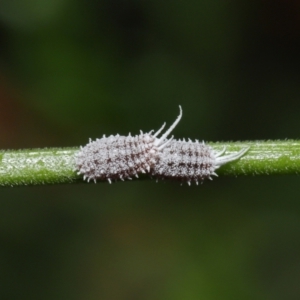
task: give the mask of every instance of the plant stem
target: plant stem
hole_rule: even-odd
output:
[[[298,174],[300,171],[300,141],[292,140],[280,140],[278,141],[252,141],[246,142],[214,143],[216,144],[209,143],[212,147],[220,149],[225,146],[227,147],[226,154],[248,146],[250,147],[249,151],[239,160],[225,165],[216,172],[221,175],[231,175],[235,176],[240,175],[259,175],[292,174]]]
[[[82,176],[77,175],[75,168],[74,155],[80,148],[50,148],[48,149],[12,150],[0,152],[0,186],[31,185],[62,183],[69,183],[81,181]],[[238,142],[214,143],[207,143],[215,149],[220,150],[226,145],[226,154],[234,153],[246,147],[250,147],[249,151],[240,159],[234,162],[228,163],[217,170],[218,175],[262,175],[285,174],[298,174],[300,171],[300,141],[290,140],[282,141],[260,141]]]
[[[53,184],[56,183],[68,183],[75,182],[78,177],[75,170],[74,155],[78,148],[46,148],[44,149],[33,149],[1,151],[0,154],[0,185],[4,186],[25,185]]]

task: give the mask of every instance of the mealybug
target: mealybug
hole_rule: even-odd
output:
[[[159,138],[157,137],[165,127],[165,123],[157,132],[153,134],[153,130],[148,133],[144,133],[141,131],[140,135],[134,136],[129,135],[127,136],[113,135],[92,141],[91,140],[75,154],[75,164],[78,175],[82,175],[86,181],[108,180],[110,184],[114,180],[121,179],[119,180],[129,179],[133,176],[138,177],[138,173],[147,173],[156,178],[176,179],[185,182],[189,184],[193,181],[197,183],[207,178],[211,179],[213,175],[218,176],[215,172],[222,165],[236,160],[243,156],[249,148],[245,148],[236,153],[228,155],[222,156],[225,152],[226,148],[218,152],[203,143],[188,141],[173,140],[173,136],[168,139],[169,135],[179,122],[182,116],[182,110],[180,106],[180,114],[168,130]]]
[[[175,179],[184,182],[186,182],[190,185],[193,181],[197,183],[207,178],[212,180],[212,176],[218,176],[215,172],[219,167],[229,162],[235,161],[244,155],[249,148],[245,148],[236,153],[222,156],[225,152],[226,148],[219,152],[216,151],[209,146],[196,140],[196,142],[188,141],[173,140],[163,149],[162,149],[156,157],[156,161],[151,169],[151,175],[158,179]]]
[[[163,125],[154,135],[153,130],[148,133],[144,133],[141,131],[140,135],[135,136],[127,135],[129,136],[112,135],[108,137],[103,136],[103,138],[92,141],[90,140],[88,144],[80,148],[80,150],[75,156],[76,171],[78,171],[78,175],[82,174],[84,179],[88,181],[92,180],[96,183],[97,180],[108,180],[110,184],[113,180],[122,179],[120,180],[131,179],[132,175],[138,177],[138,173],[149,173],[150,169],[156,161],[156,155],[173,139],[167,139],[168,136],[181,119],[182,113],[181,106],[180,109],[180,114],[170,128],[159,138],[157,137],[165,127],[165,122]]]

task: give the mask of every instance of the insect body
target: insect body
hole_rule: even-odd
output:
[[[87,181],[108,180],[111,184],[112,180],[122,179],[120,180],[131,179],[132,175],[138,177],[138,173],[148,173],[155,162],[156,156],[172,139],[167,139],[168,136],[181,119],[182,113],[181,106],[179,115],[171,127],[159,138],[157,137],[165,127],[165,122],[163,125],[154,135],[152,130],[148,133],[144,133],[141,131],[140,135],[134,136],[129,135],[125,136],[116,135],[116,136],[103,137],[94,141],[90,140],[88,144],[81,148],[79,152],[75,156],[76,171],[78,171],[78,175],[82,174]]]
[[[182,116],[182,110],[180,106],[180,113],[175,121],[165,133],[158,137],[164,128],[166,123],[155,133],[151,131],[147,133],[140,132],[140,135],[132,136],[120,136],[120,135],[105,137],[105,134],[101,139],[91,140],[75,154],[75,164],[78,175],[82,175],[86,181],[108,180],[110,184],[114,180],[118,180],[131,179],[132,175],[138,177],[138,173],[147,173],[156,178],[177,179],[189,184],[193,181],[197,183],[207,178],[211,179],[211,176],[216,175],[215,171],[222,165],[236,160],[244,155],[248,148],[241,149],[238,153],[222,156],[225,152],[225,147],[222,151],[218,152],[203,143],[181,140],[173,140],[173,137],[167,138],[179,122]]]
[[[229,162],[235,161],[244,155],[244,153],[250,148],[245,148],[236,153],[222,156],[225,152],[226,148],[219,152],[216,151],[209,146],[196,140],[195,142],[189,141],[172,140],[164,149],[162,149],[156,157],[156,161],[151,170],[151,175],[156,178],[169,179],[174,179],[191,184],[193,181],[197,183],[207,178],[212,179],[211,176],[218,176],[215,172],[219,167]]]

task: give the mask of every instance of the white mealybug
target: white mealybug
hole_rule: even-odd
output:
[[[180,109],[180,114],[170,128],[159,138],[157,137],[165,127],[165,122],[163,125],[157,132],[153,134],[153,130],[148,133],[144,133],[141,131],[140,135],[135,136],[127,135],[129,136],[112,135],[108,137],[103,136],[103,138],[93,141],[90,139],[89,143],[80,149],[75,156],[75,165],[79,175],[83,175],[83,178],[88,181],[92,180],[96,183],[97,180],[108,180],[110,184],[113,180],[122,179],[120,180],[131,179],[132,175],[138,177],[138,173],[149,173],[155,162],[157,154],[174,138],[167,139],[168,136],[181,119],[182,113],[181,106]]]
[[[78,175],[82,174],[85,181],[108,180],[110,184],[112,180],[125,179],[131,179],[132,175],[138,177],[138,173],[147,173],[156,178],[176,179],[185,182],[189,184],[193,181],[197,183],[207,178],[211,179],[213,175],[218,176],[215,172],[219,167],[229,162],[235,161],[243,156],[249,148],[245,148],[236,153],[228,155],[222,156],[225,152],[226,148],[218,152],[203,143],[188,141],[173,140],[173,136],[168,139],[169,135],[179,122],[182,116],[182,110],[180,105],[180,114],[168,130],[159,138],[158,136],[165,127],[165,123],[157,132],[153,134],[153,130],[148,133],[144,133],[141,131],[140,135],[134,136],[120,136],[120,135],[105,137],[94,141],[90,140],[88,144],[83,147],[75,154],[75,164]]]
[[[230,154],[222,157],[226,150],[225,146],[221,151],[217,152],[209,146],[196,140],[196,142],[188,141],[173,140],[162,149],[156,157],[156,161],[151,169],[151,175],[158,179],[175,179],[182,182],[186,182],[190,185],[193,181],[197,183],[207,178],[212,179],[211,175],[217,176],[215,170],[226,163],[234,161],[240,158],[247,152],[249,148],[245,148],[236,153]]]

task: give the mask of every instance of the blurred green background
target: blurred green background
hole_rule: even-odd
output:
[[[178,104],[183,106],[183,118],[174,133],[176,138],[186,137],[213,141],[300,138],[300,2],[296,0],[213,1],[203,0],[142,1],[134,0],[50,0],[1,0],[0,6],[0,149],[75,146],[83,145],[91,138],[100,137],[104,134],[134,134],[159,128],[165,120],[170,125],[178,114]],[[128,182],[29,187],[0,189],[0,299],[148,299],[300,299],[300,176],[262,177],[219,178],[199,186],[181,185],[175,182],[136,181]]]

